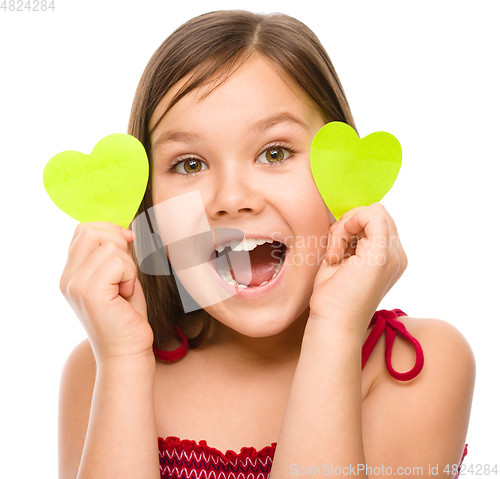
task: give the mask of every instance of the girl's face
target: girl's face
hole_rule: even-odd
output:
[[[184,277],[183,284],[189,292],[202,289],[221,292],[232,291],[231,296],[216,304],[204,306],[205,310],[220,322],[246,336],[259,337],[273,336],[283,331],[307,310],[315,277],[326,248],[328,229],[333,219],[315,185],[310,168],[309,153],[313,137],[325,123],[313,102],[283,80],[272,65],[262,57],[254,54],[239,70],[204,99],[199,99],[211,86],[203,86],[182,98],[165,116],[155,130],[151,139],[153,156],[152,179],[153,205],[197,191],[201,197],[204,215],[195,210],[195,196],[187,196],[178,203],[169,202],[176,211],[168,213],[164,223],[170,232],[184,232],[171,238],[178,239],[208,230],[206,219],[210,228],[238,228],[248,238],[265,238],[281,242],[287,246],[283,267],[273,281],[264,286],[250,287],[235,295],[236,288],[226,285],[213,268],[205,268],[206,275],[195,282]],[[254,274],[257,278],[255,266],[259,262],[259,273],[269,275],[277,265],[280,251],[274,249],[270,258],[271,244],[265,243],[249,253]],[[184,81],[180,81],[165,95],[153,114],[150,125],[156,123]],[[210,252],[204,251],[205,255],[215,254],[212,241]]]

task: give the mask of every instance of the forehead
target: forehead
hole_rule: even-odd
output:
[[[259,55],[254,55],[237,69],[229,72],[226,80],[220,83],[220,77],[211,79],[199,87],[192,90],[174,105],[161,120],[152,135],[152,144],[158,136],[166,123],[179,122],[190,123],[194,117],[198,120],[202,116],[210,116],[211,111],[224,112],[225,116],[240,120],[262,114],[262,109],[271,110],[286,110],[308,122],[316,123],[321,116],[321,112],[318,106],[309,96],[305,94],[295,81],[265,58]],[[171,101],[178,91],[189,81],[191,77],[186,77],[175,84],[164,96],[154,111],[149,123],[149,130],[153,128],[169,106]]]

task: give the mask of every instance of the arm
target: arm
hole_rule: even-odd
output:
[[[385,367],[373,385],[368,396],[363,402],[363,434],[367,463],[392,465],[394,474],[399,466],[420,468],[419,477],[453,477],[453,465],[459,466],[464,448],[470,413],[475,379],[475,361],[471,348],[461,333],[451,324],[436,319],[417,319],[398,317],[404,321],[408,331],[419,340],[425,354],[425,365],[420,374],[409,382],[400,382],[392,378]],[[396,341],[393,353],[393,366],[400,371],[410,370],[414,362],[414,354],[406,341]],[[440,465],[430,473],[429,466],[433,468]],[[450,475],[445,471],[447,464]],[[383,441],[380,434],[383,430]]]
[[[408,320],[406,325],[409,332],[420,341],[425,354],[425,366],[420,375],[408,382],[400,382],[391,377],[385,367],[383,341],[379,341],[377,354],[369,359],[381,363],[380,374],[373,383],[369,393],[361,405],[359,346],[349,344],[349,339],[340,337],[331,327],[331,323],[310,318],[307,326],[300,358],[292,386],[271,472],[271,479],[307,474],[307,470],[298,467],[311,467],[309,474],[320,473],[343,477],[389,477],[400,476],[444,478],[453,476],[462,455],[470,412],[475,374],[475,361],[470,347],[458,330],[444,321],[430,320]],[[396,340],[392,358],[394,368],[403,372],[413,367],[414,355],[404,340]],[[350,359],[352,350],[357,350],[357,360]]]
[[[271,479],[279,479],[299,474],[330,474],[342,477],[352,476],[367,477],[406,475],[405,467],[422,467],[414,474],[423,477],[446,477],[452,475],[452,466],[460,461],[468,422],[474,378],[474,360],[466,341],[454,328],[443,322],[432,322],[425,331],[408,329],[421,343],[426,356],[426,364],[419,376],[405,383],[395,381],[384,369],[373,382],[366,398],[361,404],[361,346],[369,322],[381,300],[401,276],[407,265],[406,255],[401,246],[394,221],[379,202],[366,207],[355,208],[332,225],[325,259],[319,268],[310,302],[310,313],[273,463]],[[439,476],[429,470],[430,460],[440,464]],[[394,368],[404,371],[412,367],[403,367],[395,361]],[[465,388],[463,396],[456,393],[458,384]],[[320,468],[299,471],[298,467]],[[444,464],[450,464],[447,475]],[[365,465],[379,469],[370,471]],[[379,363],[385,368],[382,355]]]
[[[60,281],[60,289],[86,330],[88,338],[70,354],[61,378],[59,427],[60,435],[60,479],[86,479],[113,478],[156,479],[160,477],[154,401],[155,360],[152,349],[154,335],[147,319],[147,307],[142,287],[137,278],[136,266],[131,255],[130,243],[133,239],[132,232],[110,222],[79,223],[70,246],[67,262]]]
[[[118,358],[105,362],[97,368],[89,341],[85,340],[76,347],[66,361],[61,378],[59,409],[59,479],[110,478],[159,479],[160,475],[158,452],[158,445],[153,394],[155,365],[154,356],[128,357]]]
[[[357,464],[365,464],[362,436],[361,413],[361,345],[359,341],[352,341],[352,335],[340,335],[332,322],[309,317],[305,332],[298,364],[293,381],[271,471],[270,479],[280,479],[296,474],[308,474],[307,466],[311,468],[309,474],[330,474],[339,477],[352,476]],[[323,465],[338,467],[340,474],[332,472]],[[361,473],[358,477],[368,477]]]
[[[398,239],[394,222],[379,202],[366,207],[355,208],[331,225],[325,257],[318,269],[310,302],[310,314],[304,334],[300,355],[279,437],[270,479],[280,479],[295,473],[290,470],[291,464],[297,464],[301,467],[319,467],[318,474],[332,474],[342,477],[357,475],[367,477],[365,473],[355,468],[365,464],[365,453],[363,445],[361,403],[361,349],[369,322],[382,298],[403,273],[407,263],[406,255],[399,241],[387,241],[391,238]],[[317,469],[307,470],[303,474],[313,474]],[[329,465],[334,470],[328,472]],[[323,472],[323,464],[327,470]]]

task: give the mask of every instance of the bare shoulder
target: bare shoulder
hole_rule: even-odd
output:
[[[74,393],[78,392],[78,397],[75,393],[75,400],[83,393],[87,396],[92,397],[93,387],[95,381],[96,369],[96,364],[94,354],[88,338],[79,342],[71,352],[66,360],[62,370],[61,379],[61,392],[70,393]]]
[[[462,455],[467,432],[475,380],[475,360],[471,347],[461,332],[450,323],[439,319],[399,316],[398,319],[406,329],[421,345],[424,357],[423,370],[410,381],[398,381],[390,375],[385,362],[385,341],[379,340],[373,352],[375,358],[369,358],[377,365],[371,365],[378,373],[363,404],[363,424],[366,459],[373,463],[384,461],[395,465],[401,462],[418,465],[431,462],[447,464],[459,464]],[[405,372],[413,368],[416,356],[414,346],[398,332],[390,359],[394,369],[399,372]],[[379,440],[381,430],[385,431],[385,441]],[[409,436],[401,436],[401,431],[412,431]]]
[[[473,352],[468,342],[461,332],[452,324],[443,320],[432,318],[418,318],[399,315],[398,320],[404,325],[409,334],[417,340],[422,348],[424,359],[424,367],[418,376],[410,382],[416,387],[420,386],[424,389],[431,387],[434,382],[448,386],[454,390],[471,391],[471,397],[475,379],[475,360]],[[397,333],[391,357],[391,362],[394,369],[399,372],[405,372],[411,370],[415,363],[416,355],[414,346],[405,338],[401,334]],[[393,386],[401,385],[403,383],[392,378],[385,364],[385,358],[377,362],[380,366],[379,372],[376,382],[384,382]],[[379,341],[378,355],[385,355],[385,341]]]
[[[65,366],[85,365],[95,369],[96,364],[94,354],[88,338],[86,338],[76,345],[69,355],[65,363]]]
[[[440,373],[445,373],[450,382],[454,378],[461,381],[474,382],[475,374],[475,361],[473,352],[467,340],[457,328],[448,322],[433,318],[418,318],[400,315],[397,319],[404,325],[409,334],[418,341],[422,348],[424,357],[424,367],[422,371],[413,382],[417,383],[430,374],[434,376]],[[382,381],[395,382],[386,367],[384,334],[375,346],[365,367],[370,391]],[[411,342],[398,332],[394,344],[390,360],[394,369],[399,372],[406,372],[413,368],[416,358],[415,348]],[[451,377],[448,373],[452,373]]]
[[[408,332],[415,338],[416,338],[422,347],[424,355],[424,368],[439,368],[440,371],[451,373],[455,372],[457,379],[467,377],[474,380],[475,372],[475,361],[473,352],[468,342],[461,332],[452,324],[443,320],[432,318],[417,318],[405,316],[399,316],[398,320],[404,324]],[[395,355],[394,360],[402,360],[398,354],[399,349],[395,349]],[[452,380],[453,376],[448,378]]]
[[[59,393],[58,443],[59,451],[59,478],[76,478],[85,440],[93,394],[96,372],[96,365],[93,352],[89,340],[85,339],[75,346],[66,360],[61,373]]]

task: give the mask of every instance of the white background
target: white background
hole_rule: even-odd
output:
[[[55,12],[11,12],[0,9],[0,141],[2,213],[1,379],[2,453],[0,476],[11,478],[34,476],[54,479],[57,475],[57,418],[59,378],[65,359],[76,344],[86,337],[85,331],[57,288],[76,221],[61,212],[51,201],[43,187],[42,172],[47,160],[64,149],[89,153],[97,141],[110,133],[125,132],[135,89],[147,61],[168,34],[189,18],[211,10],[241,8],[259,12],[279,11],[297,17],[315,32],[330,54],[345,89],[361,136],[381,130],[393,133],[403,146],[403,165],[394,187],[382,201],[395,220],[410,263],[404,275],[383,301],[378,309],[400,308],[410,316],[442,318],[456,326],[468,340],[475,353],[477,365],[476,388],[468,436],[469,452],[466,464],[500,464],[498,399],[499,269],[498,171],[499,45],[497,2],[477,2],[301,1],[214,1],[195,4],[191,2],[55,0]],[[461,394],[461,384],[455,384],[456,394]]]

